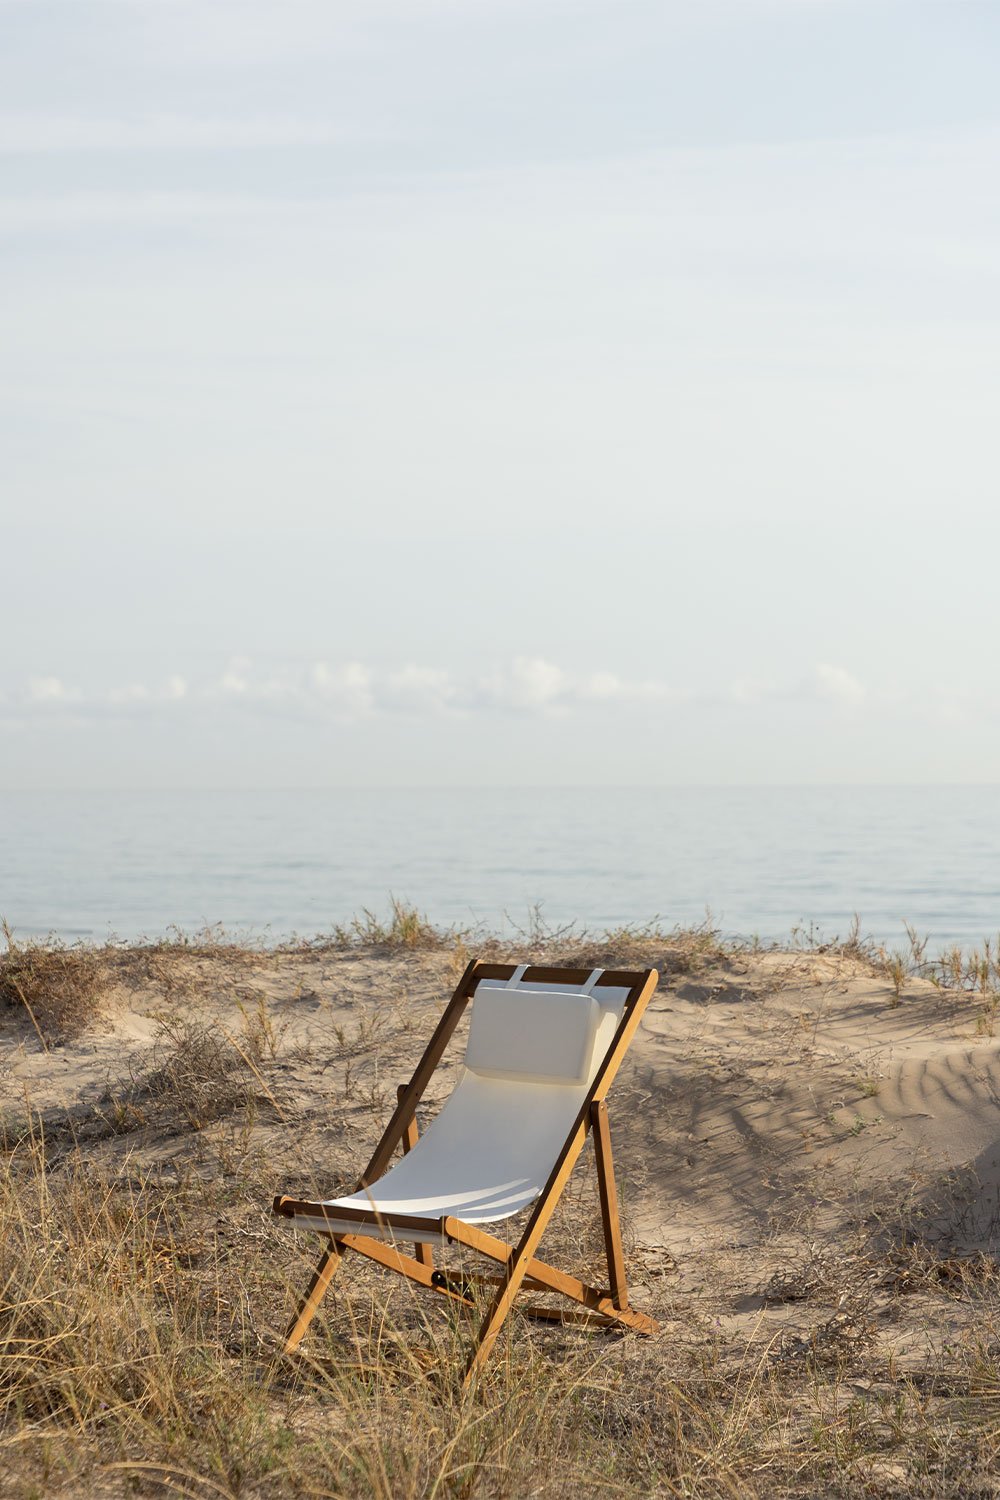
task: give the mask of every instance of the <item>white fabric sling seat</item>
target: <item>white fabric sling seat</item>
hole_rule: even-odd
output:
[[[603,989],[597,999],[592,991],[603,970],[595,970],[581,987],[523,983],[526,965],[520,965],[510,982],[484,980],[476,991],[462,1077],[447,1102],[415,1146],[377,1182],[346,1197],[322,1201],[323,1216],[295,1214],[290,1217],[297,1227],[337,1233],[362,1233],[397,1238],[384,1216],[407,1215],[435,1219],[456,1215],[471,1225],[496,1222],[517,1214],[537,1199],[617,1030],[628,988]],[[382,1225],[335,1216],[337,1208],[383,1216]]]
[[[287,1336],[286,1351],[298,1345],[346,1251],[357,1252],[446,1295],[471,1302],[470,1285],[481,1278],[435,1268],[431,1247],[457,1241],[502,1263],[503,1275],[484,1279],[500,1286],[470,1359],[467,1379],[479,1370],[522,1283],[562,1292],[601,1320],[620,1323],[648,1334],[656,1329],[652,1320],[628,1306],[605,1096],[657,982],[656,971],[587,971],[474,963],[466,970],[408,1086],[400,1089],[398,1106],[355,1193],[326,1200],[305,1200],[281,1194],[273,1210],[293,1227],[323,1233],[329,1244]],[[589,1133],[594,1135],[602,1214],[611,1285],[607,1291],[591,1288],[536,1259],[534,1251]],[[418,1139],[415,1108],[469,1000],[472,1013],[463,1066],[456,1087],[426,1131]],[[516,1247],[495,1239],[478,1226],[505,1220],[531,1207],[532,1213]],[[405,1255],[396,1242],[414,1242],[415,1255]],[[406,1154],[390,1168],[391,1155],[400,1144]],[[526,1309],[551,1319],[552,1309]]]

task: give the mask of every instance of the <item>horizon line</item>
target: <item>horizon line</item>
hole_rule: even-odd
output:
[[[340,783],[300,784],[278,783],[235,785],[212,783],[182,785],[158,783],[138,785],[50,785],[0,786],[0,795],[77,794],[223,793],[232,794],[291,792],[384,792],[567,791],[715,791],[983,789],[1000,787],[999,779],[991,781],[918,781],[914,780],[727,782],[610,782],[591,781],[571,782],[510,782],[490,781],[462,783],[444,782]]]

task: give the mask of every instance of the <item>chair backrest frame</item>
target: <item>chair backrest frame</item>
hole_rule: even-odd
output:
[[[512,964],[494,964],[473,960],[466,968],[444,1010],[408,1085],[400,1092],[396,1108],[358,1185],[358,1190],[369,1186],[387,1171],[396,1148],[401,1144],[420,1101],[465,1011],[483,980],[509,981],[520,966]],[[582,1129],[589,1129],[591,1108],[606,1097],[657,982],[656,969],[641,970],[605,970],[590,993],[602,988],[627,989],[618,1026],[599,1067],[552,1171],[550,1185],[558,1178],[572,1143]],[[521,976],[521,983],[567,986],[587,984],[594,970],[553,966],[537,965],[528,967]]]

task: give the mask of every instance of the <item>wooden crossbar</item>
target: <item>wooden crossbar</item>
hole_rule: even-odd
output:
[[[286,1353],[299,1343],[348,1251],[357,1253],[425,1287],[470,1306],[472,1287],[489,1286],[494,1292],[475,1339],[466,1369],[466,1385],[478,1376],[520,1291],[554,1291],[586,1309],[582,1312],[524,1305],[526,1316],[587,1326],[623,1326],[646,1336],[658,1330],[655,1320],[629,1306],[607,1111],[605,1099],[657,983],[657,971],[605,970],[596,985],[629,990],[615,1036],[515,1246],[453,1216],[434,1218],[331,1205],[281,1194],[274,1199],[274,1213],[285,1218],[312,1220],[321,1233],[328,1226],[328,1244],[287,1334]],[[534,1255],[589,1134],[593,1134],[609,1288],[594,1288]],[[410,1081],[397,1090],[397,1106],[356,1189],[368,1188],[386,1171],[397,1146],[409,1152],[417,1143],[416,1107],[480,981],[511,979],[515,965],[472,962],[461,978]],[[485,1255],[503,1268],[497,1275],[435,1269],[429,1242],[447,1239]],[[586,984],[590,970],[536,966],[527,968],[523,981],[555,985]],[[395,1238],[413,1241],[414,1255],[406,1255],[395,1245]],[[381,1238],[364,1230],[379,1230]]]
[[[560,1294],[641,1333],[650,1334],[658,1332],[658,1326],[652,1318],[626,1307],[616,1306],[612,1289],[604,1291],[593,1288],[553,1266],[532,1256],[528,1260],[522,1284],[525,1288],[543,1288]],[[449,1218],[442,1221],[449,1237],[509,1267],[518,1249],[476,1227],[455,1219]],[[509,1276],[499,1278],[499,1285],[507,1286]]]
[[[566,1325],[587,1328],[613,1328],[621,1321],[615,1317],[588,1312],[578,1312],[572,1309],[556,1307],[546,1307],[534,1304],[519,1304],[518,1310],[524,1316],[546,1322],[556,1322]]]
[[[367,1227],[391,1231],[406,1239],[423,1234],[433,1238],[441,1234],[441,1220],[391,1212],[382,1212],[375,1208],[368,1209],[334,1206],[311,1200],[301,1200],[282,1195],[274,1199],[273,1212],[278,1216],[291,1219],[305,1218],[314,1220],[319,1231],[328,1224],[331,1233],[341,1232],[341,1225],[357,1226],[358,1230]]]

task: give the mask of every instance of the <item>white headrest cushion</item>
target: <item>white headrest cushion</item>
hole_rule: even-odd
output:
[[[466,1067],[479,1075],[557,1084],[578,1085],[589,1081],[597,1027],[603,1010],[593,996],[563,992],[480,987],[475,994],[465,1060]]]

